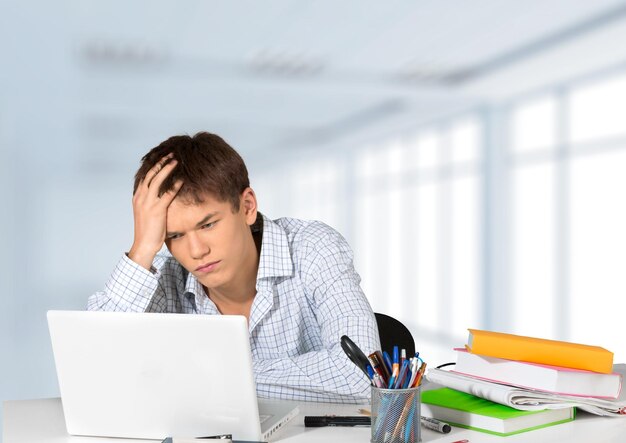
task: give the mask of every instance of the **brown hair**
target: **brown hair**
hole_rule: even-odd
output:
[[[135,176],[133,194],[150,169],[162,158],[172,152],[178,164],[160,186],[158,196],[172,189],[178,180],[183,180],[183,185],[176,197],[195,204],[202,203],[206,194],[210,195],[222,201],[230,202],[234,211],[238,211],[241,194],[249,185],[248,171],[242,158],[234,149],[219,136],[205,132],[199,132],[192,137],[188,135],[175,136],[171,137],[152,149],[142,158],[140,167]]]

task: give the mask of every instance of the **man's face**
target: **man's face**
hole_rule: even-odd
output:
[[[167,214],[166,235],[166,245],[176,260],[205,286],[210,289],[230,286],[245,267],[255,262],[257,252],[249,227],[256,220],[256,200],[251,210],[249,198],[254,198],[254,193],[249,189],[243,192],[239,211],[234,212],[230,202],[222,202],[209,195],[205,196],[203,204],[189,204],[177,198],[170,204]]]

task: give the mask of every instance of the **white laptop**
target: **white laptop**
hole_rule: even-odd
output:
[[[48,320],[59,385],[68,433],[74,435],[159,439],[173,436],[196,437],[231,434],[234,440],[265,441],[299,412],[297,407],[287,402],[257,402],[247,324],[244,316],[217,316],[178,314],[94,312],[80,311],[48,311]]]

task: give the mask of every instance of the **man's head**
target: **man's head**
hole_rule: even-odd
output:
[[[165,156],[172,153],[178,164],[161,185],[159,189],[159,196],[173,189],[176,182],[182,179],[183,185],[178,192],[176,198],[190,204],[198,204],[203,202],[206,196],[211,196],[220,201],[229,202],[234,212],[239,210],[240,198],[244,190],[250,186],[247,169],[243,160],[239,154],[219,136],[205,132],[200,132],[193,136],[184,135],[171,137],[148,152],[142,159],[141,165],[135,176],[133,193],[135,193],[139,184],[150,170]]]
[[[157,224],[163,231],[165,244],[176,260],[199,280],[206,288],[224,291],[240,288],[242,284],[254,288],[258,262],[258,253],[250,228],[257,219],[256,197],[249,185],[247,169],[240,155],[219,136],[203,132],[192,136],[174,136],[165,141],[145,155],[135,178],[134,193],[134,205],[141,206],[146,211],[135,215],[136,224],[151,217],[165,217],[165,224]],[[173,192],[176,197],[163,200],[169,202],[165,214],[159,213],[161,206],[158,200]],[[157,188],[150,192],[151,183]],[[167,164],[176,159],[175,166]]]

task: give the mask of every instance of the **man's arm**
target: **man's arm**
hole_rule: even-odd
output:
[[[381,348],[374,314],[360,287],[360,278],[354,269],[352,261],[352,252],[343,237],[325,226],[327,234],[310,245],[301,272],[320,330],[323,349],[293,357],[268,360],[256,360],[254,364],[258,395],[268,397],[349,403],[368,402],[370,393],[370,381],[347,357],[340,346],[341,335],[348,335],[367,355]]]
[[[182,186],[182,181],[178,181],[171,190],[160,196],[158,195],[160,186],[176,166],[177,162],[173,157],[172,153],[161,159],[154,167],[149,170],[145,177],[139,184],[133,196],[134,234],[133,244],[127,255],[130,259],[147,270],[151,269],[155,256],[161,249],[165,241],[166,231],[167,210]]]
[[[170,271],[162,273],[161,269],[167,261],[162,257],[158,255],[150,272],[133,261],[125,254],[120,260],[106,283],[104,290],[95,293],[88,298],[87,310],[102,311],[131,312],[180,312],[177,308],[177,293],[175,285],[176,280]]]
[[[172,294],[167,294],[167,288],[160,287],[159,282],[161,276],[157,268],[153,265],[155,258],[165,242],[167,213],[168,208],[182,186],[182,182],[177,182],[172,190],[159,196],[159,188],[175,167],[177,163],[172,153],[160,159],[148,172],[137,188],[132,198],[134,221],[134,240],[130,251],[120,260],[105,286],[105,290],[94,294],[89,298],[87,310],[96,310],[132,312],[177,312],[172,304]]]

